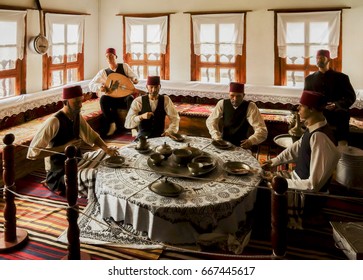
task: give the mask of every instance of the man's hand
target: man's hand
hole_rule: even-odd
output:
[[[149,119],[153,116],[154,116],[154,113],[152,112],[147,112],[141,115],[139,115],[140,119],[140,120]]]
[[[242,140],[240,146],[245,149],[250,149],[252,146],[252,142],[248,139],[244,139],[246,140]]]
[[[105,151],[107,155],[108,154],[110,156],[118,156],[119,154],[118,148],[113,146],[109,146],[111,147],[107,147]]]
[[[270,170],[272,167],[272,161],[270,160],[268,160],[264,162],[261,164],[261,167],[265,170]]]
[[[105,93],[109,90],[107,88],[103,83],[101,87],[100,86],[100,91]]]

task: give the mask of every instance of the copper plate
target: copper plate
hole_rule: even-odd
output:
[[[185,135],[180,134],[176,133],[172,133],[174,134],[170,134],[172,135],[168,137],[172,138],[171,139],[177,142],[183,142],[185,139]]]
[[[224,163],[223,168],[228,174],[235,175],[245,175],[250,174],[251,170],[251,168],[248,164],[241,162],[234,161],[231,161]]]
[[[233,145],[233,144],[227,141],[223,140],[213,140],[212,143],[212,145],[219,149],[230,149]]]
[[[113,168],[117,168],[122,167],[123,163],[125,162],[125,158],[121,156],[112,156],[108,158],[104,160],[103,159],[103,164],[108,167]]]

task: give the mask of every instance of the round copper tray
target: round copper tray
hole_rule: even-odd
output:
[[[207,168],[203,168],[199,171],[195,173],[190,172],[190,171],[187,166],[188,165],[182,165],[178,164],[170,157],[165,160],[162,161],[160,165],[156,165],[151,161],[150,156],[147,161],[148,166],[153,170],[158,173],[164,174],[168,174],[170,176],[181,176],[179,177],[188,176],[200,176],[208,173],[214,170],[217,166],[217,162],[215,159],[214,164]],[[210,156],[209,154],[205,153],[202,154],[205,155]]]
[[[292,136],[288,134],[284,134],[276,136],[273,140],[277,145],[283,148],[287,148],[292,145],[294,141],[293,140]]]

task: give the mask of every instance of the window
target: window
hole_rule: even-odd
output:
[[[192,59],[191,64],[192,68],[191,77],[191,81],[197,81],[228,84],[233,81],[244,83],[246,79],[245,74],[246,63],[245,56],[241,55],[245,52],[245,47],[243,43],[245,38],[245,20],[244,22],[245,13],[232,13],[230,14],[220,14],[192,15],[192,27],[193,31],[192,44]]]
[[[47,89],[79,81],[84,79],[84,66],[83,43],[84,21],[84,16],[76,15],[46,14],[46,23],[47,37],[49,41],[49,48],[47,53],[43,57],[43,67],[45,70],[43,80],[43,89]]]
[[[141,79],[145,79],[149,76],[159,76],[163,79],[169,79],[169,51],[168,36],[169,16],[163,16],[159,17],[152,17],[148,18],[134,17],[124,17],[124,59],[125,63],[128,63],[133,70]]]
[[[25,51],[24,47],[25,43],[25,21],[26,11],[16,11],[0,10],[0,29],[2,33],[0,37],[0,98],[16,95],[23,93],[25,93],[25,70],[26,66],[24,56]]]
[[[340,71],[341,67],[341,11],[332,11],[330,12],[312,12],[290,13],[276,13],[276,20],[275,24],[276,28],[277,44],[275,50],[275,85],[282,85],[296,87],[303,87],[305,77],[311,73],[317,71],[315,56],[318,49],[329,49],[333,60],[329,63],[331,68]]]

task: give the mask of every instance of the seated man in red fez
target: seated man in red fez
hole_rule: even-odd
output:
[[[348,145],[349,125],[349,118],[350,120],[349,108],[352,106],[356,99],[356,95],[354,90],[347,75],[330,69],[329,64],[331,60],[329,50],[319,50],[316,55],[316,59],[318,70],[305,78],[305,82],[304,89],[307,90],[319,92],[325,95],[327,99],[327,105],[324,110],[324,114],[329,124],[336,127],[336,131],[335,136],[339,145]]]
[[[323,192],[328,190],[328,186],[332,175],[335,170],[340,157],[333,134],[323,114],[323,110],[326,105],[326,99],[322,94],[304,90],[301,96],[298,112],[301,120],[304,121],[307,129],[301,138],[283,151],[276,157],[263,163],[262,167],[266,169],[279,165],[294,162],[296,165],[294,171],[289,174],[292,178],[287,178],[288,189],[301,190],[311,192]],[[289,227],[297,228],[301,228],[303,222],[302,218],[315,217],[318,213],[323,199],[312,195],[307,195],[305,200],[304,193],[294,192],[288,192],[289,213],[291,213]]]
[[[340,157],[340,154],[336,146],[336,142],[332,132],[323,114],[323,110],[326,105],[326,99],[322,94],[304,90],[301,96],[298,112],[300,118],[305,124],[307,128],[305,132],[301,138],[288,148],[283,151],[275,158],[264,163],[262,167],[269,167],[292,162],[296,163],[295,169],[291,175],[291,179],[288,179],[288,187],[292,189],[316,191],[326,190],[326,185],[331,177]]]
[[[33,160],[41,158],[45,158],[45,168],[47,172],[46,177],[46,185],[53,191],[58,191],[63,195],[65,191],[65,185],[64,176],[65,172],[64,167],[66,157],[63,152],[68,145],[75,145],[78,149],[83,141],[91,146],[96,145],[102,149],[107,154],[111,156],[118,154],[117,150],[112,147],[108,147],[105,142],[101,139],[100,135],[94,131],[80,113],[83,97],[82,88],[79,86],[73,86],[63,89],[63,108],[45,121],[33,139],[28,150],[27,158]]]
[[[231,81],[229,89],[229,99],[223,99],[219,101],[211,114],[206,121],[206,125],[213,140],[225,140],[230,142],[237,146],[247,149],[251,149],[253,145],[257,145],[266,140],[268,133],[267,128],[258,108],[255,103],[244,100],[245,93],[244,92],[244,84],[233,82]],[[222,122],[222,129],[220,129],[220,119]],[[251,129],[253,129],[253,133],[251,135]]]
[[[178,132],[180,117],[171,99],[166,95],[160,95],[159,92],[161,87],[160,82],[160,76],[148,76],[146,86],[148,93],[147,95],[137,97],[132,103],[125,120],[125,127],[128,129],[138,128],[138,133],[137,138],[144,136],[150,138],[164,136],[170,136]],[[165,130],[165,118],[167,115],[170,121],[169,127]]]
[[[105,85],[108,75],[114,73],[118,73],[127,77],[135,84],[139,83],[138,82],[138,78],[129,65],[125,63],[117,63],[116,60],[117,59],[116,50],[113,48],[107,48],[105,54],[105,56],[109,66],[108,68],[100,70],[92,80],[89,84],[89,87],[92,92],[96,92],[100,98],[100,103],[101,109],[106,120],[109,125],[109,129],[107,133],[107,137],[113,135],[117,128],[116,123],[118,118],[117,109],[124,109],[129,110],[130,107],[133,100],[133,96],[129,95],[124,97],[118,97],[118,98],[107,95],[108,89]]]

